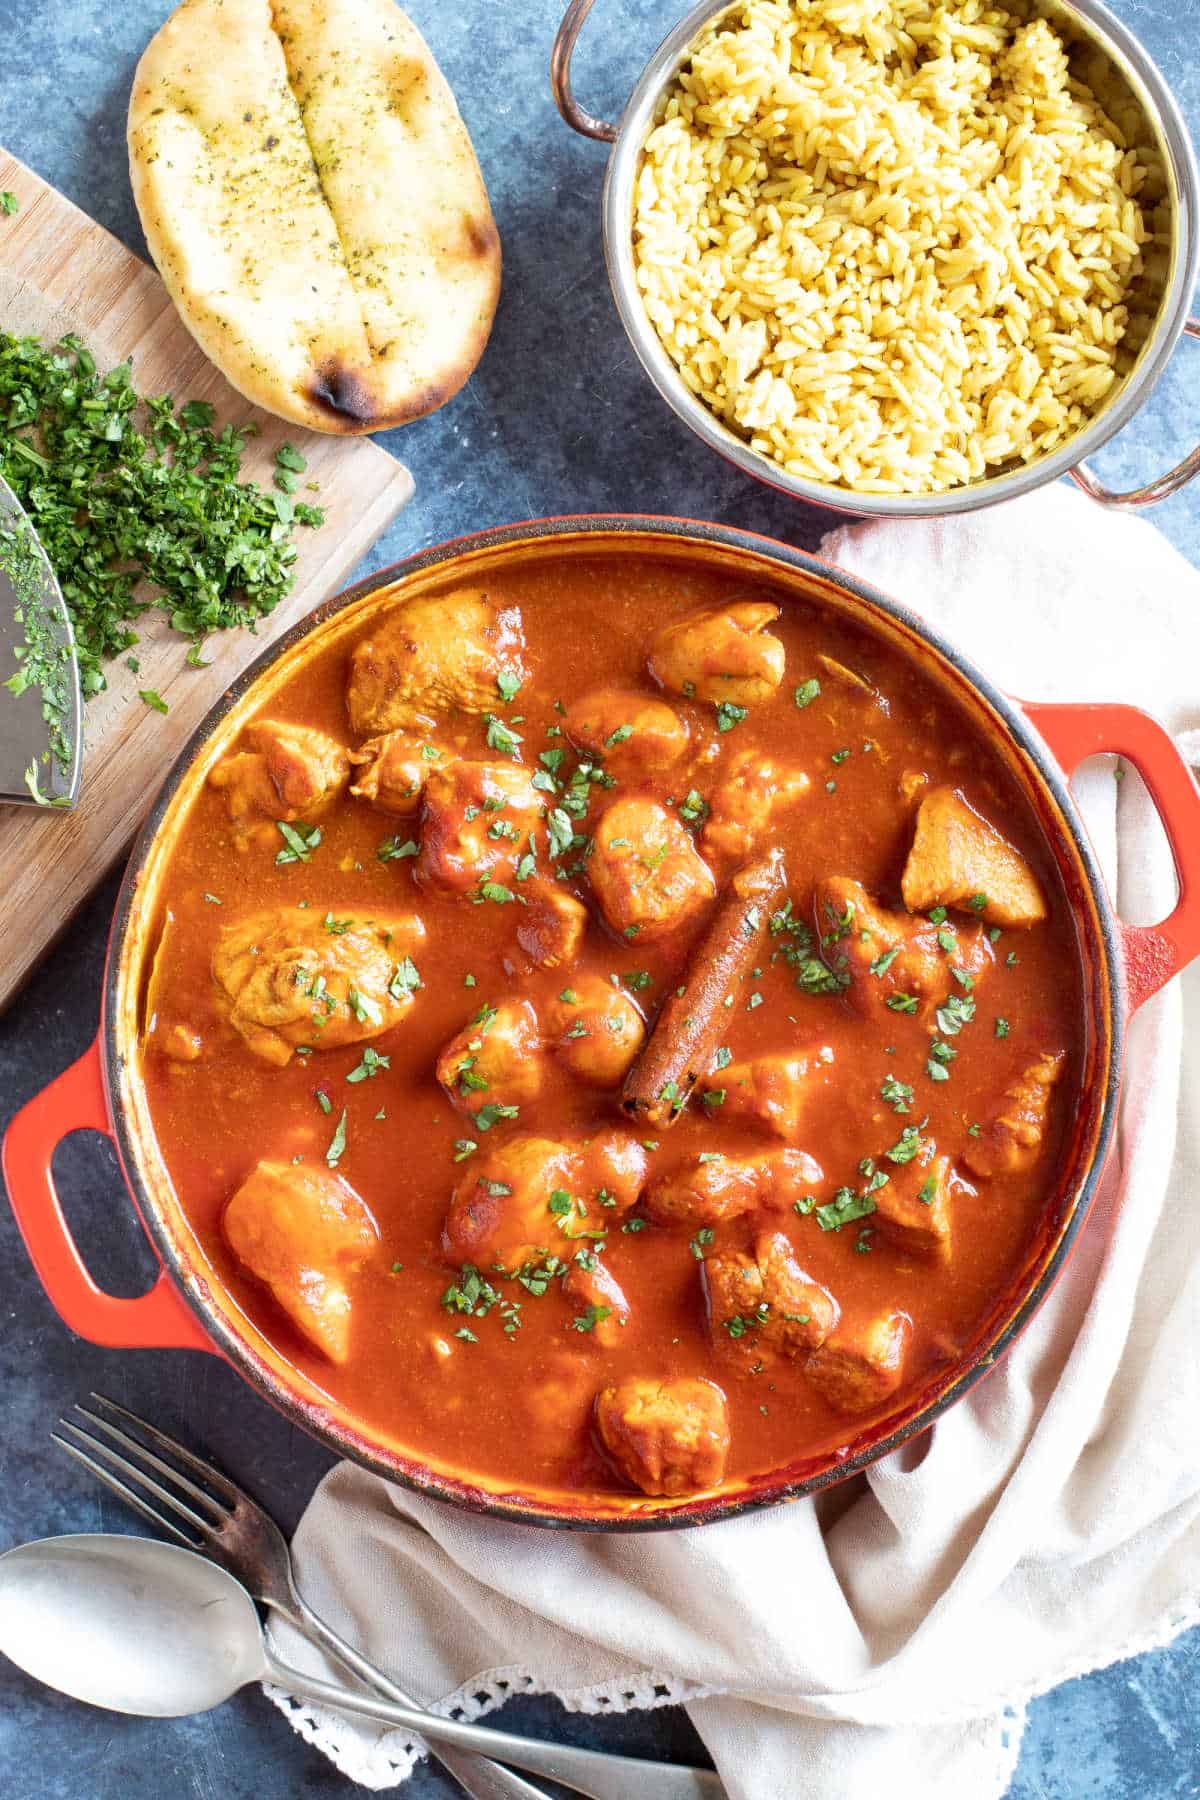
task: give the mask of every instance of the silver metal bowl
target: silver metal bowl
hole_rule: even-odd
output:
[[[555,41],[551,62],[552,89],[562,117],[581,134],[614,144],[603,187],[602,214],[605,259],[616,304],[632,346],[658,392],[698,437],[745,472],[784,493],[842,512],[919,518],[963,512],[1008,500],[1068,473],[1093,499],[1132,508],[1164,499],[1200,472],[1200,446],[1156,480],[1124,493],[1112,493],[1087,466],[1086,459],[1125,425],[1152,392],[1184,332],[1200,339],[1200,318],[1187,316],[1200,262],[1200,179],[1186,127],[1166,82],[1139,40],[1097,0],[1003,0],[1012,12],[1048,19],[1067,43],[1073,75],[1087,82],[1130,141],[1146,141],[1157,151],[1158,167],[1147,187],[1152,196],[1154,240],[1126,339],[1132,363],[1090,422],[1053,453],[947,491],[909,496],[873,495],[793,475],[736,434],[687,388],[646,313],[637,282],[632,231],[634,190],[645,142],[664,96],[699,34],[717,14],[733,10],[742,0],[701,0],[660,43],[634,88],[618,126],[589,115],[574,98],[570,77],[571,56],[594,0],[570,0]]]

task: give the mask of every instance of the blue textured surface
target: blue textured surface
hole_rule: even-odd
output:
[[[412,10],[456,89],[485,170],[505,248],[505,291],[490,348],[469,387],[441,414],[382,440],[414,469],[418,495],[363,569],[474,527],[553,512],[628,508],[722,519],[812,546],[829,521],[769,494],[700,449],[647,389],[617,324],[599,266],[598,205],[604,148],[573,137],[553,113],[545,71],[558,10],[549,0],[468,0],[456,6],[413,0]],[[94,1386],[204,1443],[291,1527],[328,1460],[211,1357],[101,1351],[70,1338],[43,1297],[5,1208],[0,1214],[0,1291],[5,1422],[0,1449],[0,1546],[52,1532],[127,1528],[125,1514],[68,1467],[46,1438],[56,1413]],[[171,1723],[135,1722],[85,1710],[47,1694],[5,1667],[0,1672],[0,1790],[11,1800],[152,1800],[169,1792],[211,1800],[309,1800],[347,1790],[344,1781],[253,1694],[203,1718]],[[124,166],[124,112],[134,60],[169,8],[162,0],[0,0],[4,143],[132,246],[142,248]],[[1064,1687],[1033,1706],[1012,1800],[1183,1800],[1200,1792],[1200,1747],[1196,1702],[1200,1631],[1170,1648]],[[116,884],[98,894],[0,1027],[0,1124],[84,1048],[95,1028],[104,942]],[[58,1164],[72,1219],[98,1278],[117,1292],[139,1292],[150,1263],[107,1147],[82,1140],[65,1145]],[[614,117],[644,59],[677,15],[674,6],[645,0],[602,0],[577,56],[576,87],[587,106]],[[1183,348],[1144,412],[1099,461],[1106,479],[1125,486],[1174,462],[1197,434],[1196,381]],[[678,1713],[564,1722],[553,1703],[517,1701],[507,1711],[514,1723],[654,1756],[696,1754],[688,1722]],[[1195,0],[1114,0],[1170,78],[1194,135],[1200,129]],[[1194,562],[1200,562],[1200,502],[1185,495],[1158,509],[1154,517]],[[439,1800],[457,1790],[431,1770],[406,1790],[417,1800]]]

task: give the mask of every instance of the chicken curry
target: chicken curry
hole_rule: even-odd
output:
[[[503,572],[483,585],[384,601],[350,648],[320,646],[253,717],[193,802],[170,854],[145,1000],[144,1078],[157,1137],[178,1198],[216,1272],[259,1328],[321,1389],[400,1446],[511,1490],[688,1496],[843,1445],[958,1360],[1033,1238],[1074,1106],[1081,1010],[1071,918],[1035,821],[999,758],[965,714],[899,653],[827,610],[674,564],[599,557]]]

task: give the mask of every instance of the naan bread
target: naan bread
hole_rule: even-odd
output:
[[[487,341],[499,291],[500,247],[483,180],[451,91],[415,26],[390,0],[184,0],[148,45],[136,71],[128,122],[132,185],[151,253],[181,315],[204,350],[241,392],[268,411],[330,434],[372,432],[422,416],[445,404],[469,377]]]

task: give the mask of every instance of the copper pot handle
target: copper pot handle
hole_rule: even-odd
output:
[[[1116,493],[1105,487],[1093,474],[1085,462],[1069,471],[1072,480],[1089,496],[1105,505],[1134,508],[1160,501],[1177,492],[1200,472],[1200,446],[1179,463],[1152,482],[1123,493]],[[1200,317],[1185,320],[1184,333],[1200,339]]]
[[[551,86],[557,108],[565,122],[580,134],[600,141],[613,142],[617,136],[617,127],[590,114],[579,105],[574,96],[570,76],[571,59],[582,28],[595,0],[569,0],[554,42],[550,63]]]

